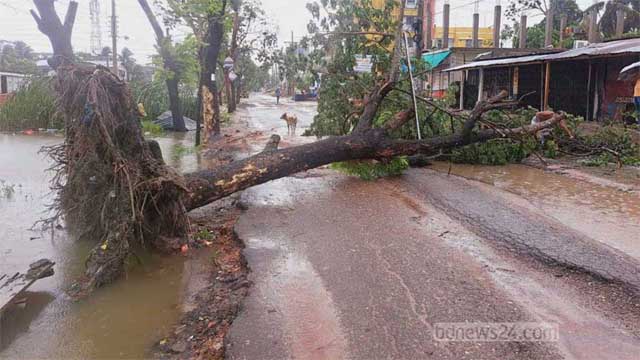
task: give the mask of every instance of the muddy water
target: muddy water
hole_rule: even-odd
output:
[[[26,295],[28,301],[25,309],[13,308],[5,314],[2,324],[3,331],[0,358],[142,358],[149,347],[164,334],[179,315],[182,292],[186,281],[183,277],[185,262],[181,257],[164,257],[141,254],[142,265],[131,269],[126,279],[97,292],[87,300],[78,303],[70,301],[63,292],[83,270],[83,261],[92,245],[73,241],[64,230],[43,233],[29,230],[36,220],[42,217],[50,200],[48,185],[49,174],[44,171],[49,165],[48,160],[37,154],[41,146],[61,142],[61,138],[51,137],[0,135],[0,179],[15,186],[15,193],[10,198],[0,196],[0,273],[23,271],[32,261],[45,257],[52,259],[56,264],[54,277],[38,281]],[[169,164],[186,171],[196,170],[201,163],[195,152],[189,150],[189,145],[193,143],[190,134],[179,137],[158,139]]]
[[[452,174],[479,181],[519,195],[548,215],[594,239],[620,250],[640,260],[640,238],[636,235],[640,233],[640,194],[593,182],[575,179],[570,177],[545,171],[524,165],[512,165],[495,167],[453,164],[451,171]],[[438,170],[448,172],[449,164],[438,163],[433,166]]]

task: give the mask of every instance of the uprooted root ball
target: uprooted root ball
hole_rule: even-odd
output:
[[[45,149],[55,161],[53,188],[58,194],[53,206],[57,218],[63,216],[72,232],[78,239],[96,243],[87,260],[85,278],[74,287],[74,293],[78,295],[110,282],[122,274],[133,247],[148,246],[164,251],[172,251],[185,243],[189,225],[182,199],[186,192],[182,177],[164,163],[161,158],[143,138],[140,122],[127,85],[102,66],[63,65],[57,69],[55,88],[58,94],[58,111],[65,115],[66,140],[63,144]]]

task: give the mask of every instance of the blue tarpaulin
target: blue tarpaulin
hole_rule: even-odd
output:
[[[437,67],[451,54],[451,50],[442,50],[444,51],[440,51],[423,54],[422,58],[424,62],[428,64],[431,69],[433,69]]]

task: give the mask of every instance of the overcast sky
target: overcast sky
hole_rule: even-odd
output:
[[[50,51],[50,46],[46,38],[39,33],[28,11],[32,8],[32,1],[26,0],[0,0],[0,40],[14,41],[19,40],[25,41],[37,51]],[[153,32],[136,0],[116,0],[118,8],[120,39],[119,48],[126,47],[130,48],[140,62],[146,62],[148,56],[155,52]],[[264,7],[278,28],[281,41],[288,41],[291,37],[292,30],[297,40],[306,33],[306,24],[311,20],[305,4],[311,0],[262,0]],[[89,0],[79,0],[79,7],[78,18],[73,37],[73,43],[76,50],[89,52],[90,48],[90,36],[91,32],[89,14]],[[451,26],[470,26],[474,8],[472,0],[450,0],[452,11]],[[108,22],[110,14],[110,0],[101,0],[102,10],[102,30],[103,46],[110,46],[110,32]],[[480,18],[481,26],[490,26],[493,20],[493,10],[496,0],[480,0]],[[441,16],[440,11],[444,0],[437,0],[437,12],[435,22],[436,26],[441,25]],[[65,9],[70,0],[58,0],[58,9]],[[578,0],[578,4],[583,8],[591,4],[592,0]],[[530,23],[537,23],[542,19],[538,16],[530,20]],[[175,36],[179,38],[185,34],[178,32]],[[503,5],[507,5],[508,1],[502,0]]]

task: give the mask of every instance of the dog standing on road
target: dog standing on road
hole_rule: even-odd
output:
[[[288,129],[288,135],[292,135],[295,136],[298,120],[297,116],[284,113],[281,117],[281,119],[286,121]]]

